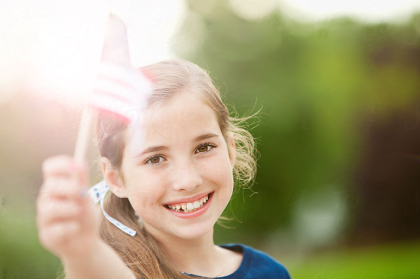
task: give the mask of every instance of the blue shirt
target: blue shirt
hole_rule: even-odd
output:
[[[223,248],[243,253],[243,258],[240,267],[233,273],[227,276],[221,277],[216,277],[222,279],[255,279],[259,278],[280,279],[291,279],[290,275],[284,266],[263,252],[259,251],[247,246],[238,244],[230,244],[228,245],[221,245]],[[185,273],[195,278],[206,278],[201,276]]]

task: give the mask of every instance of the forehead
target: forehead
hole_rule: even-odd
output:
[[[214,133],[221,134],[220,128],[217,119],[216,113],[199,95],[186,91],[184,92],[179,92],[146,110],[143,124],[146,134],[145,141],[145,145],[150,144],[154,141],[163,141],[167,140],[174,141],[179,139],[184,140],[195,137],[203,133]]]

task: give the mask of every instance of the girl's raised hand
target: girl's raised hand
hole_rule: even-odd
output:
[[[37,223],[40,241],[49,250],[60,258],[63,262],[66,273],[66,278],[123,278],[135,279],[134,275],[121,259],[116,252],[101,239],[99,231],[100,221],[100,211],[96,209],[92,201],[87,194],[87,188],[89,184],[87,165],[77,165],[72,157],[63,155],[47,159],[43,165],[44,182],[37,200]],[[129,60],[127,34],[124,23],[115,16],[111,15],[107,25],[102,56],[102,61],[128,67]]]
[[[82,257],[94,251],[92,247],[99,241],[99,217],[90,198],[82,193],[87,193],[87,188],[89,184],[88,173],[86,166],[77,165],[71,156],[57,156],[46,160],[43,165],[44,182],[41,189],[37,202],[37,209],[38,213],[37,220],[40,242],[49,250],[61,258],[67,258]],[[126,67],[130,67],[127,33],[124,23],[117,17],[111,14],[107,24],[104,40],[104,45],[102,55],[102,61]]]
[[[37,201],[37,223],[39,234],[39,238],[43,246],[63,260],[67,259],[86,258],[95,250],[95,246],[100,239],[99,232],[99,225],[100,221],[99,214],[92,201],[87,195],[87,187],[89,182],[87,169],[85,165],[76,165],[72,157],[63,155],[47,159],[43,164],[42,168],[44,179]]]

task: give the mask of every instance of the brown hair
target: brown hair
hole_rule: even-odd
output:
[[[181,60],[170,60],[152,64],[142,69],[152,77],[155,83],[155,88],[148,104],[148,109],[184,89],[195,94],[200,94],[203,99],[216,113],[219,126],[229,148],[229,155],[232,151],[229,142],[231,137],[235,139],[236,159],[233,171],[236,186],[250,185],[254,177],[256,168],[254,156],[254,143],[252,135],[245,129],[240,127],[247,118],[240,119],[229,116],[228,110],[223,103],[219,92],[213,84],[211,79],[205,71],[193,63]],[[128,235],[103,218],[101,224],[101,236],[120,256],[138,278],[191,278],[177,270],[173,267],[164,249],[158,241],[144,229],[128,199],[124,198],[119,198],[110,192],[105,199],[104,208],[107,213],[128,227],[134,228],[137,232],[135,237]],[[98,142],[101,156],[109,159],[113,168],[121,170],[127,127],[109,116],[103,115],[98,118],[97,128]]]

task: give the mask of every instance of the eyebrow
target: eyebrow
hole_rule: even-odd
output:
[[[140,154],[138,155],[148,154],[146,153],[151,153],[164,150],[168,149],[168,147],[164,146],[152,146],[154,147],[150,147],[146,149]]]
[[[151,146],[153,147],[149,147],[146,149],[140,154],[138,155],[143,155],[148,153],[152,153],[155,152],[170,149],[166,146]],[[211,138],[216,137],[219,135],[211,133],[207,133],[196,137],[195,139],[194,137],[194,142],[197,142],[202,140]]]
[[[195,142],[200,141],[206,139],[212,138],[214,137],[218,137],[218,135],[217,134],[209,133],[207,134],[201,135],[195,138],[194,141],[197,141]]]

